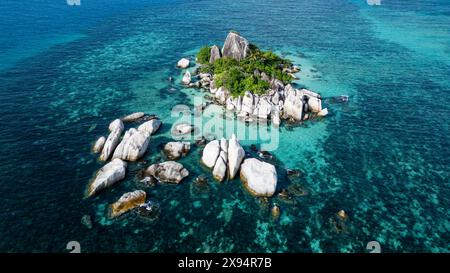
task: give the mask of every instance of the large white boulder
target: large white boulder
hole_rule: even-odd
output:
[[[283,113],[285,118],[292,118],[295,120],[299,121],[303,119],[303,109],[304,105],[303,96],[300,92],[295,91],[293,92],[287,92],[287,95],[284,102],[283,109]]]
[[[150,134],[146,133],[147,132],[142,132],[134,128],[130,128],[125,134],[122,140],[115,150],[114,155],[113,153],[113,158],[119,158],[123,160],[132,161],[136,161],[142,157],[146,151],[150,140]]]
[[[110,133],[103,147],[103,148],[102,152],[100,156],[100,160],[105,161],[106,161],[110,158],[118,144],[119,144],[121,135],[124,129],[124,127],[123,122],[119,119],[115,119],[109,126]]]
[[[212,168],[213,168],[218,157],[220,153],[221,148],[220,147],[220,142],[217,140],[213,140],[206,145],[203,151],[202,157],[202,161],[207,167]]]
[[[138,131],[147,133],[147,134],[151,135],[155,133],[160,127],[162,123],[161,120],[157,119],[153,119],[151,120],[146,122],[142,124],[138,127]]]
[[[106,138],[104,136],[100,136],[102,137],[98,138],[94,145],[92,149],[94,153],[98,153],[101,152],[103,148],[106,141]]]
[[[220,153],[218,158],[217,159],[213,169],[213,176],[216,180],[220,181],[224,181],[223,180],[226,175],[227,165],[227,154],[226,152],[222,150]]]
[[[89,185],[88,190],[88,195],[91,196],[95,194],[99,191],[110,186],[119,181],[125,178],[126,170],[127,163],[119,159],[114,159],[99,170],[93,180]]]
[[[177,64],[177,67],[184,69],[188,68],[190,64],[190,63],[189,59],[185,58],[183,58],[179,60]]]
[[[253,195],[260,196],[264,196],[268,197],[272,196],[275,192],[277,184],[277,175],[275,167],[272,165],[254,158],[250,158],[245,160],[241,165],[240,177],[244,185]]]
[[[146,194],[144,191],[140,190],[136,190],[136,191],[124,193],[120,198],[120,199],[111,205],[111,217],[116,217],[121,215],[145,203],[146,198]]]
[[[132,122],[137,120],[145,116],[145,113],[143,112],[137,112],[130,114],[122,118],[122,121],[125,122]]]
[[[233,179],[238,171],[241,164],[245,156],[245,152],[236,137],[234,133],[228,143],[228,175],[230,179]]]
[[[178,184],[181,180],[189,175],[188,169],[185,169],[183,165],[177,162],[173,161],[167,161],[162,163],[157,163],[150,166],[144,171],[144,175],[150,175],[154,177],[159,181],[169,183],[173,183]]]
[[[191,73],[189,71],[185,71],[187,72],[185,73],[182,79],[182,83],[186,85],[189,85],[191,82]]]
[[[110,123],[108,127],[109,131],[112,132],[118,130],[122,130],[124,129],[124,125],[122,121],[120,119],[116,119]]]
[[[190,143],[188,142],[169,142],[164,146],[163,151],[170,160],[174,160],[178,159],[183,156],[187,155],[190,149]]]

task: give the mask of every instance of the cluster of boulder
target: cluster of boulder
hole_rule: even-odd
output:
[[[189,71],[185,72],[182,83],[191,87],[201,88],[210,92],[215,103],[225,106],[227,110],[235,112],[238,118],[251,122],[259,119],[266,120],[270,120],[274,126],[279,126],[282,119],[294,122],[302,121],[316,117],[322,117],[328,114],[327,108],[322,108],[322,99],[320,95],[312,91],[305,89],[296,89],[290,84],[285,85],[282,81],[270,77],[263,72],[256,70],[253,72],[263,80],[269,82],[270,88],[265,95],[260,95],[254,94],[248,91],[242,96],[232,97],[230,91],[223,87],[219,87],[215,85],[214,75],[207,73],[196,73],[195,77],[199,79],[192,83],[193,77]],[[248,56],[250,48],[250,44],[247,39],[234,32],[230,32],[225,41],[224,45],[221,50],[218,46],[211,46],[210,63],[222,57],[228,57],[240,60]],[[297,78],[293,75],[301,70],[296,66],[282,68],[284,72],[290,74],[293,78]]]
[[[261,196],[270,197],[275,193],[277,182],[277,175],[275,167],[271,164],[259,160],[255,158],[251,158],[245,159],[245,152],[234,134],[229,140],[223,139],[210,141],[204,148],[201,160],[204,165],[212,170],[213,177],[219,181],[223,181],[226,176],[232,180],[240,169],[240,177],[246,189],[255,196]]]
[[[109,128],[109,134],[107,138],[103,136],[96,141],[92,149],[94,153],[99,153],[101,162],[111,160],[102,167],[88,185],[87,196],[93,196],[102,190],[111,186],[125,178],[126,174],[127,162],[131,162],[139,160],[146,152],[150,141],[150,137],[159,129],[162,123],[156,116],[147,116],[142,112],[138,112],[116,120],[110,123]],[[153,164],[143,171],[145,178],[152,178],[159,182],[178,183],[190,173],[181,164],[173,161]],[[118,201],[111,205],[110,210],[111,217],[117,217],[137,207],[144,207],[146,212],[150,206],[146,202],[146,193],[141,190],[125,193]],[[190,149],[190,143],[184,142],[169,142],[164,147],[164,151],[169,159],[177,159],[187,154]],[[122,135],[124,131],[124,122],[135,122],[137,121],[144,121],[136,128],[131,128]]]
[[[228,139],[213,140],[207,143],[202,151],[201,161],[204,165],[212,170],[213,177],[218,181],[222,181],[227,178],[232,180],[239,173],[243,186],[252,194],[256,196],[266,198],[274,195],[277,187],[277,173],[274,165],[255,158],[246,158],[246,152],[234,134]],[[88,196],[93,196],[102,190],[111,186],[125,178],[127,165],[144,154],[139,151],[142,145],[139,138],[135,141],[130,141],[136,133],[146,137],[154,133],[161,124],[154,118],[143,123],[136,129],[132,128],[126,131],[122,139],[117,140],[116,149],[111,144],[110,153],[113,158],[98,171],[88,187]],[[141,182],[156,182],[178,184],[189,175],[189,171],[180,163],[175,161],[187,155],[192,145],[188,142],[169,142],[163,145],[162,151],[169,161],[152,164],[140,172],[142,178]],[[151,201],[147,201],[147,194],[141,190],[135,190],[124,194],[110,206],[110,217],[117,217],[134,209],[145,214],[152,215],[155,204]],[[110,133],[109,138],[114,138],[124,130],[123,119],[119,119],[112,122],[109,127]],[[276,219],[279,215],[279,206],[275,205],[272,209],[272,215]],[[96,141],[93,149],[98,153],[103,152]]]

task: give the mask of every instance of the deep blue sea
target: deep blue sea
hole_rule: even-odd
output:
[[[379,241],[382,252],[450,252],[450,6],[448,0],[403,1],[399,0],[220,0],[164,0],[81,0],[80,6],[69,6],[65,0],[1,0],[0,8],[0,252],[66,252],[67,241],[80,241],[82,252],[365,252],[368,241]],[[222,44],[229,30],[236,30],[263,49],[270,49],[292,60],[302,68],[297,84],[321,93],[324,98],[348,94],[350,101],[344,105],[324,99],[331,115],[320,121],[308,122],[298,127],[284,125],[279,128],[279,144],[274,153],[278,170],[287,167],[301,170],[301,177],[289,178],[280,174],[280,184],[301,187],[306,194],[298,197],[292,205],[273,198],[268,202],[281,205],[281,215],[278,221],[272,220],[266,204],[248,194],[237,179],[220,183],[210,180],[207,188],[199,190],[192,181],[200,174],[211,175],[199,162],[201,148],[194,147],[188,156],[180,160],[192,174],[180,184],[143,188],[136,177],[139,170],[161,159],[160,144],[170,140],[170,129],[177,117],[171,114],[172,107],[178,104],[190,104],[200,91],[184,88],[177,83],[183,73],[174,66],[180,58],[193,55],[203,45]],[[164,122],[163,128],[153,137],[145,160],[129,166],[126,179],[92,199],[84,198],[87,184],[102,164],[90,150],[92,144],[98,137],[107,133],[108,124],[114,119],[136,111],[157,114]],[[151,200],[159,203],[161,210],[158,219],[146,221],[132,213],[114,220],[107,218],[108,207],[126,191],[144,189]],[[343,209],[349,217],[343,230],[337,230],[333,224],[336,212]],[[93,228],[89,229],[80,221],[84,214],[92,217]],[[263,140],[243,141],[246,151],[252,143],[259,145]],[[167,80],[168,76],[176,77],[176,84]]]

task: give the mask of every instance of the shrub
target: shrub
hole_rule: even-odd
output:
[[[209,63],[210,58],[211,54],[211,48],[207,46],[205,46],[201,48],[197,55],[197,59],[200,64],[205,64]]]
[[[262,80],[261,77],[254,74],[255,70],[263,72],[272,78],[276,78],[286,84],[292,82],[292,77],[288,74],[283,72],[283,68],[292,66],[291,61],[280,57],[271,51],[263,51],[254,45],[250,43],[250,53],[246,58],[240,61],[227,57],[218,59],[213,63],[209,65],[210,47],[205,47],[201,49],[197,56],[199,62],[205,61],[199,71],[214,74],[215,83],[218,88],[222,86],[228,89],[233,97],[242,95],[247,91],[261,95],[266,93],[270,86],[268,82]],[[206,62],[206,54],[208,57]]]

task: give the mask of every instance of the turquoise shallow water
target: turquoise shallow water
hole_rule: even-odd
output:
[[[78,240],[84,252],[364,252],[368,241],[378,240],[384,252],[449,252],[450,204],[449,172],[450,56],[450,9],[446,1],[382,1],[381,6],[369,6],[365,1],[325,0],[299,1],[248,1],[108,1],[110,5],[85,3],[78,7],[67,7],[65,3],[33,2],[27,7],[13,5],[11,1],[1,2],[1,32],[0,111],[0,163],[2,208],[0,214],[0,251],[25,252],[64,252],[67,241]],[[275,198],[269,201],[280,204],[282,213],[279,222],[272,221],[265,205],[245,192],[238,180],[218,184],[211,180],[205,190],[197,189],[191,181],[200,174],[210,173],[198,164],[201,150],[195,147],[188,157],[180,160],[192,174],[178,186],[166,185],[146,189],[150,199],[160,203],[161,215],[153,222],[144,221],[132,213],[115,221],[106,218],[107,206],[125,192],[139,187],[136,176],[138,171],[150,163],[141,162],[130,166],[125,180],[92,200],[83,198],[88,181],[101,165],[90,151],[90,146],[97,137],[105,134],[110,121],[129,112],[145,111],[162,117],[165,126],[153,138],[146,160],[151,163],[160,160],[159,144],[170,140],[170,127],[179,117],[170,115],[172,107],[178,104],[191,104],[199,93],[168,82],[168,76],[181,77],[174,64],[182,57],[192,55],[204,44],[221,44],[230,28],[236,30],[264,49],[271,49],[291,59],[303,67],[298,84],[319,92],[326,98],[345,94],[350,96],[349,104],[333,104],[331,100],[324,101],[331,113],[324,121],[307,123],[300,127],[282,126],[276,134],[280,140],[275,154],[282,187],[291,184],[300,186],[309,194],[296,198],[296,204],[285,204]],[[349,215],[345,232],[336,232],[332,223],[334,213],[343,208]],[[302,177],[288,179],[282,171],[283,166],[302,170]],[[80,221],[85,213],[93,217],[93,229],[87,229]],[[242,141],[248,151],[251,143],[263,144],[265,139]]]

